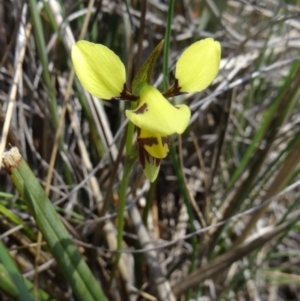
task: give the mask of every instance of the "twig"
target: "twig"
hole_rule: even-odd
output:
[[[31,25],[32,24],[28,23],[25,28],[25,34],[23,44],[21,50],[20,48],[20,53],[18,62],[16,67],[16,71],[13,80],[13,84],[11,88],[11,92],[10,93],[8,102],[9,102],[6,112],[6,115],[3,127],[2,133],[2,137],[0,143],[0,158],[2,158],[6,143],[9,131],[11,121],[13,113],[17,91],[17,88],[22,69],[22,66],[25,54],[27,42],[29,36],[31,31]],[[0,164],[0,168],[1,170],[1,166]]]

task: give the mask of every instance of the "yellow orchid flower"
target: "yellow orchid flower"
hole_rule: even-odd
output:
[[[135,95],[131,94],[126,88],[125,67],[117,55],[105,46],[84,41],[80,41],[73,45],[71,54],[76,74],[85,89],[93,95],[106,100],[115,99],[138,101],[136,110],[126,110],[125,114],[130,121],[140,129],[137,140],[139,147],[139,158],[145,174],[151,182],[156,179],[159,169],[161,159],[165,158],[169,150],[167,137],[175,133],[182,134],[188,126],[191,114],[189,109],[185,104],[173,106],[166,98],[186,93],[198,92],[204,89],[213,81],[219,70],[221,51],[220,44],[211,38],[207,38],[194,43],[183,52],[176,65],[175,72],[175,84],[167,91],[162,94],[154,87],[150,85],[150,78],[153,65],[162,47],[162,42],[158,45],[137,74],[133,82],[133,91]]]

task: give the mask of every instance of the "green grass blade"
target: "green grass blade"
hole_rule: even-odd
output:
[[[22,219],[21,219],[17,216],[11,211],[7,209],[7,208],[0,204],[0,214],[1,214],[5,216],[12,222],[16,225],[22,225],[24,231],[27,235],[29,237],[32,239],[36,239],[36,235],[32,229],[26,225],[24,223]]]
[[[3,158],[3,163],[13,182],[23,198],[36,222],[60,268],[65,275],[78,300],[86,301],[107,300],[98,284],[78,250],[72,241],[69,234],[63,225],[53,206],[42,188],[27,164],[21,156],[17,148],[12,148],[10,151],[6,152]]]
[[[34,300],[32,296],[29,292],[25,284],[24,278],[23,277],[18,270],[14,262],[10,256],[7,250],[1,241],[0,242],[0,261],[6,269],[8,273],[7,272],[7,276],[9,275],[13,282],[16,288],[16,296],[15,296],[18,300],[27,301],[32,301]],[[3,273],[1,270],[1,281],[2,283],[0,287],[1,287],[6,284],[5,279],[7,280],[7,277],[2,277]]]
[[[47,92],[50,100],[49,103],[49,110],[51,114],[52,122],[56,130],[58,125],[59,121],[57,104],[58,102],[55,95],[55,90],[53,85],[51,79],[50,73],[48,67],[49,62],[47,54],[46,46],[44,38],[43,28],[40,16],[37,7],[37,0],[30,0],[29,3],[30,10],[32,17],[33,26],[37,49],[38,54],[41,61],[41,64],[43,68],[43,77],[45,84],[47,88]],[[68,164],[64,164],[65,175],[69,184],[73,183],[72,174],[67,165]],[[62,151],[66,153],[63,143],[62,137],[60,137],[59,142],[59,146]]]
[[[170,151],[172,158],[172,160],[180,189],[183,196],[184,202],[188,210],[189,222],[192,231],[195,231],[194,216],[189,196],[189,193],[184,180],[184,176],[180,166],[179,159],[176,153],[176,149],[173,139],[170,147]],[[165,92],[168,88],[169,76],[169,58],[171,35],[171,27],[173,19],[175,0],[171,0],[169,6],[168,15],[165,36],[164,50],[163,63],[163,88]],[[192,241],[192,246],[193,252],[192,252],[190,272],[194,271],[196,268],[196,263],[199,249],[197,236],[193,236]],[[191,291],[188,291],[186,297],[188,301],[191,297]]]
[[[0,285],[0,290],[4,291],[6,294],[13,298],[17,298],[19,293],[18,289],[10,277],[10,276],[7,270],[4,265],[0,264],[0,280],[1,278]],[[48,295],[44,290],[38,288],[36,297],[36,301],[57,301],[57,300]],[[26,287],[30,292],[33,291],[33,286],[32,282],[31,282],[26,279],[24,279]],[[22,300],[24,300],[23,297]]]
[[[291,83],[296,72],[299,67],[299,62],[296,62],[291,69],[290,73],[287,77],[276,98],[273,103],[270,107],[259,129],[253,138],[251,143],[241,161],[238,167],[232,176],[227,189],[231,189],[236,181],[240,176],[245,169],[251,157],[257,146],[266,134],[266,133],[269,128],[271,123],[274,118],[274,115],[280,106],[282,107],[283,99],[284,95],[289,91]],[[281,123],[284,120],[280,119]],[[288,102],[292,104],[292,101]],[[283,112],[285,111],[280,111]]]
[[[33,26],[37,49],[41,63],[43,67],[43,76],[45,83],[47,87],[47,91],[50,99],[49,108],[51,112],[51,115],[53,119],[53,123],[56,128],[58,124],[57,103],[55,95],[54,88],[52,84],[50,74],[48,68],[48,60],[45,42],[44,38],[43,29],[42,23],[37,8],[37,2],[34,0],[29,1],[31,15],[32,15]]]

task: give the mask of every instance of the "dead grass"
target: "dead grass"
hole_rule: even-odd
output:
[[[205,92],[186,96],[184,100],[192,110],[191,124],[183,136],[175,141],[177,153],[182,161],[183,180],[179,179],[174,168],[174,159],[170,156],[163,162],[157,183],[150,186],[137,163],[130,179],[124,233],[124,249],[118,274],[112,274],[115,245],[116,214],[118,209],[118,191],[123,165],[122,142],[125,126],[124,103],[99,101],[84,93],[77,82],[71,83],[69,50],[73,38],[78,39],[88,3],[66,2],[62,8],[53,0],[48,8],[41,11],[44,42],[50,47],[46,55],[49,65],[50,83],[46,80],[41,68],[42,60],[38,53],[39,42],[34,29],[30,31],[16,86],[16,95],[11,92],[20,60],[22,32],[33,19],[27,2],[7,1],[0,2],[0,131],[7,120],[11,118],[9,131],[1,136],[1,143],[6,143],[6,149],[16,145],[44,187],[49,183],[49,196],[106,294],[109,300],[259,300],[265,301],[300,300],[299,271],[299,174],[299,93],[300,1],[212,1],[176,1],[170,47],[171,69],[182,50],[194,41],[210,35],[222,43],[222,62],[220,72],[214,83]],[[133,1],[126,6],[122,1],[95,1],[85,39],[105,44],[119,54],[127,67],[129,80],[133,76],[138,66],[164,36],[168,9],[164,2],[148,0],[145,15],[140,1]],[[33,220],[17,194],[6,171],[0,170],[0,205],[9,211],[0,210],[0,236],[24,276],[31,281],[38,272],[38,285],[58,300],[74,300],[69,287],[47,249],[43,247],[37,259],[35,243],[37,229]],[[162,59],[159,59],[153,80],[157,85],[161,85]],[[21,229],[8,212],[21,219]],[[11,300],[2,291],[0,299]],[[51,164],[55,146],[58,151]],[[60,138],[54,138],[59,127]],[[10,115],[8,109],[12,104],[14,108]],[[61,34],[57,39],[55,26]],[[61,25],[60,19],[70,21]],[[49,83],[53,90],[49,95]],[[183,189],[189,192],[185,198]]]

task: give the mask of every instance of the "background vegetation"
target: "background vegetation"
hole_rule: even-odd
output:
[[[300,142],[299,89],[300,85],[300,2],[271,0],[255,1],[240,0],[140,1],[23,1],[0,1],[0,159],[5,148],[0,178],[0,300],[269,300],[300,300],[299,174]],[[104,102],[92,97],[83,90],[72,69],[69,50],[75,41],[82,38],[106,45],[119,55],[127,68],[128,88],[138,68],[160,41],[167,37],[164,56],[169,52],[169,60],[158,59],[153,78],[153,85],[163,88],[163,74],[172,83],[174,65],[181,52],[193,42],[205,37],[212,37],[222,43],[222,61],[219,75],[211,86],[202,93],[177,98],[172,101],[188,103],[192,111],[191,123],[182,137],[174,136],[171,154],[163,161],[158,179],[152,186],[144,177],[138,162],[132,172],[127,190],[126,208],[118,218],[119,191],[123,168],[126,121],[124,116],[125,102]],[[117,250],[117,228],[124,228],[121,250]],[[23,159],[16,152],[11,146],[17,146]]]

